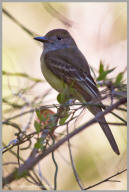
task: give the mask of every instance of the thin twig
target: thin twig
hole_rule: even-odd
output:
[[[75,178],[81,190],[83,190],[83,186],[82,185],[79,177],[75,167],[74,161],[72,155],[71,146],[70,145],[70,141],[68,138],[68,144],[69,154],[70,158],[73,171]],[[67,126],[67,130],[66,128],[67,132],[67,136],[69,134],[68,125]]]
[[[58,189],[57,188],[57,179],[58,167],[57,163],[55,159],[54,152],[52,152],[52,159],[54,163],[55,167],[54,181],[54,190]],[[54,145],[55,141],[54,138],[52,137],[53,143]]]
[[[27,28],[22,24],[14,17],[4,8],[2,10],[5,15],[7,16],[15,23],[21,28],[28,34],[32,37],[34,36],[38,36],[37,35],[36,33],[32,31]]]
[[[127,124],[126,120],[125,120],[121,117],[115,113],[113,112],[110,113],[113,115],[126,124]]]
[[[116,176],[121,174],[126,171],[128,170],[126,169],[125,169],[121,171],[103,180],[97,183],[86,188],[83,190],[87,190],[92,188],[105,182],[112,181],[110,179]]]
[[[20,167],[20,163],[19,154],[20,148],[18,144],[17,146],[17,158],[19,167]]]
[[[53,16],[59,20],[65,25],[68,27],[73,27],[71,26],[75,23],[74,22],[65,17],[64,16],[64,15],[57,11],[54,7],[49,4],[51,3],[48,3],[44,4],[45,9]]]
[[[40,168],[40,163],[38,163],[38,174],[41,180],[43,180],[48,186],[50,190],[54,190],[53,189],[49,182],[48,181],[43,175]]]

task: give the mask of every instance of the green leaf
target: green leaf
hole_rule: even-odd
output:
[[[39,119],[40,119],[40,115],[41,115],[39,110],[36,110],[36,114]]]
[[[104,70],[104,66],[102,62],[103,61],[100,61],[99,72],[100,75]]]
[[[116,69],[116,67],[113,68],[109,70],[106,71],[109,73],[110,73]]]
[[[121,72],[117,75],[116,79],[115,84],[118,84],[116,85],[120,84],[123,78],[123,74],[125,73]]]
[[[35,147],[36,149],[40,149],[43,150],[44,148],[43,143],[43,139],[41,138],[40,137],[36,143],[35,142]]]
[[[39,133],[41,129],[41,124],[36,121],[34,123],[35,130],[36,128],[37,133]]]
[[[24,170],[23,172],[19,172],[18,169],[15,169],[14,175],[16,179],[19,179],[23,177],[26,177],[28,174],[29,173],[28,170]]]
[[[66,116],[60,119],[59,123],[60,125],[64,125],[64,124],[68,118],[69,117],[68,113]]]
[[[65,99],[65,97],[64,93],[59,93],[57,97],[57,101],[61,104],[64,103]]]
[[[36,114],[38,118],[40,121],[41,122],[45,122],[46,120],[46,119],[43,114],[41,114],[40,110],[36,110]]]
[[[97,79],[98,81],[105,80],[108,74],[112,72],[115,68],[105,71],[102,72]]]

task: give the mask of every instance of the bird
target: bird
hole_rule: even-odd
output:
[[[41,68],[43,75],[50,85],[56,90],[60,93],[64,93],[63,92],[66,87],[69,93],[70,97],[76,99],[83,103],[92,102],[95,98],[99,98],[101,96],[96,84],[91,74],[89,65],[85,57],[80,50],[77,45],[75,41],[69,32],[65,29],[53,29],[48,32],[45,36],[34,37],[34,39],[43,43],[43,51],[40,58]],[[120,154],[117,144],[109,126],[104,116],[103,117],[96,119],[102,129],[105,135],[108,140],[113,151],[118,155]],[[100,112],[102,112],[101,101],[98,101],[98,105],[91,105],[87,106],[88,110],[95,116]]]

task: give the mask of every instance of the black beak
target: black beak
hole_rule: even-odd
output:
[[[48,38],[44,36],[40,36],[42,37],[34,37],[35,40],[45,43],[46,42],[48,42]]]

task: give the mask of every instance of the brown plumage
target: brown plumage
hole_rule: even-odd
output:
[[[100,98],[100,94],[95,82],[94,81],[91,75],[88,63],[84,56],[78,48],[75,42],[71,36],[66,30],[62,29],[57,29],[51,31],[47,33],[45,37],[40,37],[34,38],[44,43],[44,50],[41,57],[41,68],[44,76],[49,83],[54,88],[59,92],[63,92],[64,85],[70,87],[71,84],[73,88],[74,88],[76,93],[71,93],[74,98],[79,100],[82,102],[88,102],[93,100],[96,98]],[[113,135],[106,121],[104,116],[97,120],[98,121],[111,146],[115,153],[120,154],[119,151],[118,147],[116,143]],[[96,116],[96,114],[102,111],[101,107],[99,106],[88,106],[88,108],[92,114]],[[101,101],[99,101],[98,104],[101,104]]]

